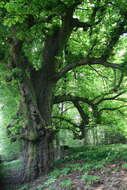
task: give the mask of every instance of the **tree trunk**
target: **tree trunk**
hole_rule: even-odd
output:
[[[26,123],[22,128],[22,138],[24,146],[23,149],[23,158],[24,168],[23,177],[25,181],[30,181],[37,177],[41,174],[47,172],[52,165],[54,157],[54,149],[53,145],[54,133],[52,127],[52,123],[51,118],[53,102],[53,97],[55,86],[57,82],[55,78],[56,74],[59,64],[56,58],[60,55],[68,40],[70,36],[73,29],[72,21],[72,17],[74,10],[73,5],[71,10],[67,10],[67,12],[63,18],[63,23],[61,28],[57,27],[52,34],[46,35],[44,45],[42,56],[43,57],[42,61],[42,65],[39,71],[35,71],[34,69],[30,70],[31,64],[29,64],[28,58],[24,54],[23,49],[23,42],[15,38],[10,41],[10,54],[12,58],[12,63],[13,68],[19,68],[22,76],[19,82],[20,90],[22,98],[23,106],[23,114],[26,119]]]
[[[24,146],[23,147],[23,161],[24,165],[23,174],[23,180],[28,181],[30,181],[34,179],[38,176],[44,173],[48,172],[52,165],[54,158],[54,149],[53,145],[54,133],[52,129],[51,128],[52,123],[51,122],[52,100],[52,95],[53,87],[54,85],[50,83],[45,81],[46,85],[47,86],[43,85],[41,89],[41,94],[40,96],[36,98],[35,90],[32,85],[31,81],[28,78],[20,83],[20,88],[23,99],[23,113],[25,117],[27,122],[26,123],[22,129],[22,138]],[[41,106],[37,106],[41,104]],[[37,102],[38,99],[38,104]]]
[[[25,142],[24,150],[23,155],[23,159],[24,164],[23,171],[23,181],[30,181],[34,179],[40,175],[48,172],[51,167],[52,167],[52,163],[54,159],[53,145],[52,142],[48,136],[48,134],[36,142],[28,141],[27,143]]]

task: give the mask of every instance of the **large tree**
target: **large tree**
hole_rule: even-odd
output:
[[[57,94],[57,87],[60,86],[60,82],[63,77],[66,81],[66,75],[74,71],[75,68],[80,67],[99,65],[101,68],[101,65],[105,67],[122,70],[126,67],[125,60],[120,59],[120,65],[116,60],[114,55],[120,48],[120,44],[121,38],[126,37],[126,22],[127,16],[124,7],[126,6],[126,2],[122,1],[113,1],[111,2],[107,0],[86,1],[80,0],[49,0],[45,1],[35,0],[28,1],[28,0],[4,0],[0,2],[0,14],[2,21],[0,25],[1,35],[1,56],[2,62],[6,63],[11,72],[10,76],[6,78],[9,81],[14,78],[18,79],[18,84],[21,96],[20,114],[24,115],[25,121],[22,127],[22,133],[20,136],[24,144],[24,150],[23,154],[24,160],[24,175],[25,180],[31,180],[38,176],[44,172],[47,172],[52,165],[54,157],[53,141],[55,133],[54,132],[52,120],[52,115],[53,105],[59,98]],[[69,96],[70,99],[75,98],[74,105],[81,111],[80,106],[78,102],[83,100],[82,97],[73,97]],[[84,120],[86,119],[84,114],[83,116]],[[66,98],[64,95],[64,99],[66,102]],[[57,96],[55,100],[55,95]]]

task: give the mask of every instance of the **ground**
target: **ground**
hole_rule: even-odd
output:
[[[49,175],[43,176],[32,182],[27,184],[23,184],[19,186],[18,179],[20,182],[20,177],[15,173],[20,171],[21,166],[18,162],[16,168],[14,163],[6,168],[6,176],[5,178],[9,180],[9,186],[6,186],[6,188],[0,190],[59,190],[127,190],[127,145],[117,144],[118,145],[88,146],[74,148],[70,148],[65,154],[65,158],[62,160],[57,160],[54,164],[54,169],[47,174]],[[13,176],[8,174],[9,168]]]

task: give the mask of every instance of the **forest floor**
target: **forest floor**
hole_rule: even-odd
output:
[[[49,172],[47,176],[43,176],[31,183],[25,184],[18,186],[17,179],[18,181],[18,175],[16,176],[17,165],[20,169],[20,164],[16,165],[16,170],[13,163],[13,168],[11,168],[11,173],[10,180],[8,188],[4,189],[0,189],[1,190],[58,190],[127,190],[127,145],[118,144],[116,145],[90,146],[71,148],[65,153],[66,157],[62,160],[57,160],[54,165],[54,169],[50,172]],[[12,172],[15,176],[12,179]],[[9,185],[12,183],[12,186]],[[9,174],[8,177],[9,180]]]

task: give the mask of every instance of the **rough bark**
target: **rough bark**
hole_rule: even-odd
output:
[[[51,128],[51,116],[50,118],[51,112],[51,108],[49,98],[48,96],[51,96],[48,87],[48,93],[46,93],[47,100],[44,95],[40,97],[45,101],[41,106],[41,110],[38,106],[36,102],[36,96],[34,93],[34,91],[29,83],[31,81],[27,80],[20,84],[20,89],[22,94],[24,105],[24,109],[23,107],[24,113],[25,118],[26,116],[26,124],[22,130],[22,136],[24,147],[23,155],[24,161],[24,172],[23,177],[25,181],[29,181],[32,180],[43,173],[46,173],[52,165],[52,164],[54,157],[53,139],[54,135],[50,128]]]
[[[52,163],[54,159],[54,151],[53,147],[52,138],[49,137],[48,132],[47,134],[37,141],[29,141],[25,142],[24,140],[23,162],[24,160],[23,173],[23,181],[30,181],[34,179],[40,175],[43,174],[47,173],[52,166]]]
[[[54,153],[53,143],[54,133],[51,128],[52,122],[51,124],[52,100],[53,96],[54,82],[51,82],[48,76],[49,72],[47,71],[48,67],[45,63],[45,68],[41,71],[41,75],[38,77],[41,82],[38,84],[36,78],[30,78],[33,77],[28,69],[25,65],[29,65],[28,64],[27,60],[23,53],[22,48],[22,43],[18,40],[12,40],[11,45],[11,51],[10,51],[12,58],[12,68],[18,68],[22,74],[18,80],[20,92],[22,99],[22,114],[24,115],[25,121],[24,125],[21,130],[21,136],[23,143],[23,181],[30,181],[42,174],[47,172],[52,165],[54,157]],[[39,72],[33,71],[37,74]]]
[[[56,65],[56,56],[58,56],[67,40],[67,39],[71,32],[72,27],[70,31],[66,31],[66,35],[63,26],[62,29],[55,30],[53,34],[46,37],[44,50],[43,51],[43,59],[42,68],[38,72],[34,70],[28,70],[29,66],[28,60],[25,56],[22,50],[23,44],[20,40],[15,39],[11,39],[10,44],[11,48],[10,49],[10,53],[12,58],[12,62],[11,64],[12,68],[16,68],[20,69],[20,73],[22,74],[19,79],[19,87],[22,98],[23,114],[26,120],[25,124],[22,128],[22,135],[21,135],[23,143],[23,175],[23,181],[30,181],[42,174],[47,172],[52,166],[54,158],[54,149],[53,144],[54,132],[52,129],[52,124],[51,117],[53,101],[53,95],[56,83],[53,79],[53,75],[55,75]]]
[[[47,172],[51,166],[53,162],[54,157],[53,150],[54,150],[53,145],[54,132],[52,128],[52,122],[51,118],[53,102],[53,98],[55,87],[57,82],[56,75],[59,64],[57,61],[56,57],[60,56],[67,42],[76,23],[74,22],[73,15],[76,6],[81,3],[80,1],[67,9],[65,13],[62,17],[62,23],[60,27],[53,28],[45,37],[44,47],[42,54],[42,65],[40,71],[31,70],[28,60],[24,55],[23,50],[23,42],[19,40],[14,38],[9,41],[11,48],[10,52],[12,59],[12,68],[16,67],[21,70],[22,75],[19,81],[20,92],[22,97],[23,107],[23,114],[26,119],[26,123],[24,125],[22,129],[22,138],[24,146],[23,151],[24,172],[23,175],[25,181],[30,181],[37,177],[41,174]],[[85,29],[89,28],[89,25],[81,23]]]

